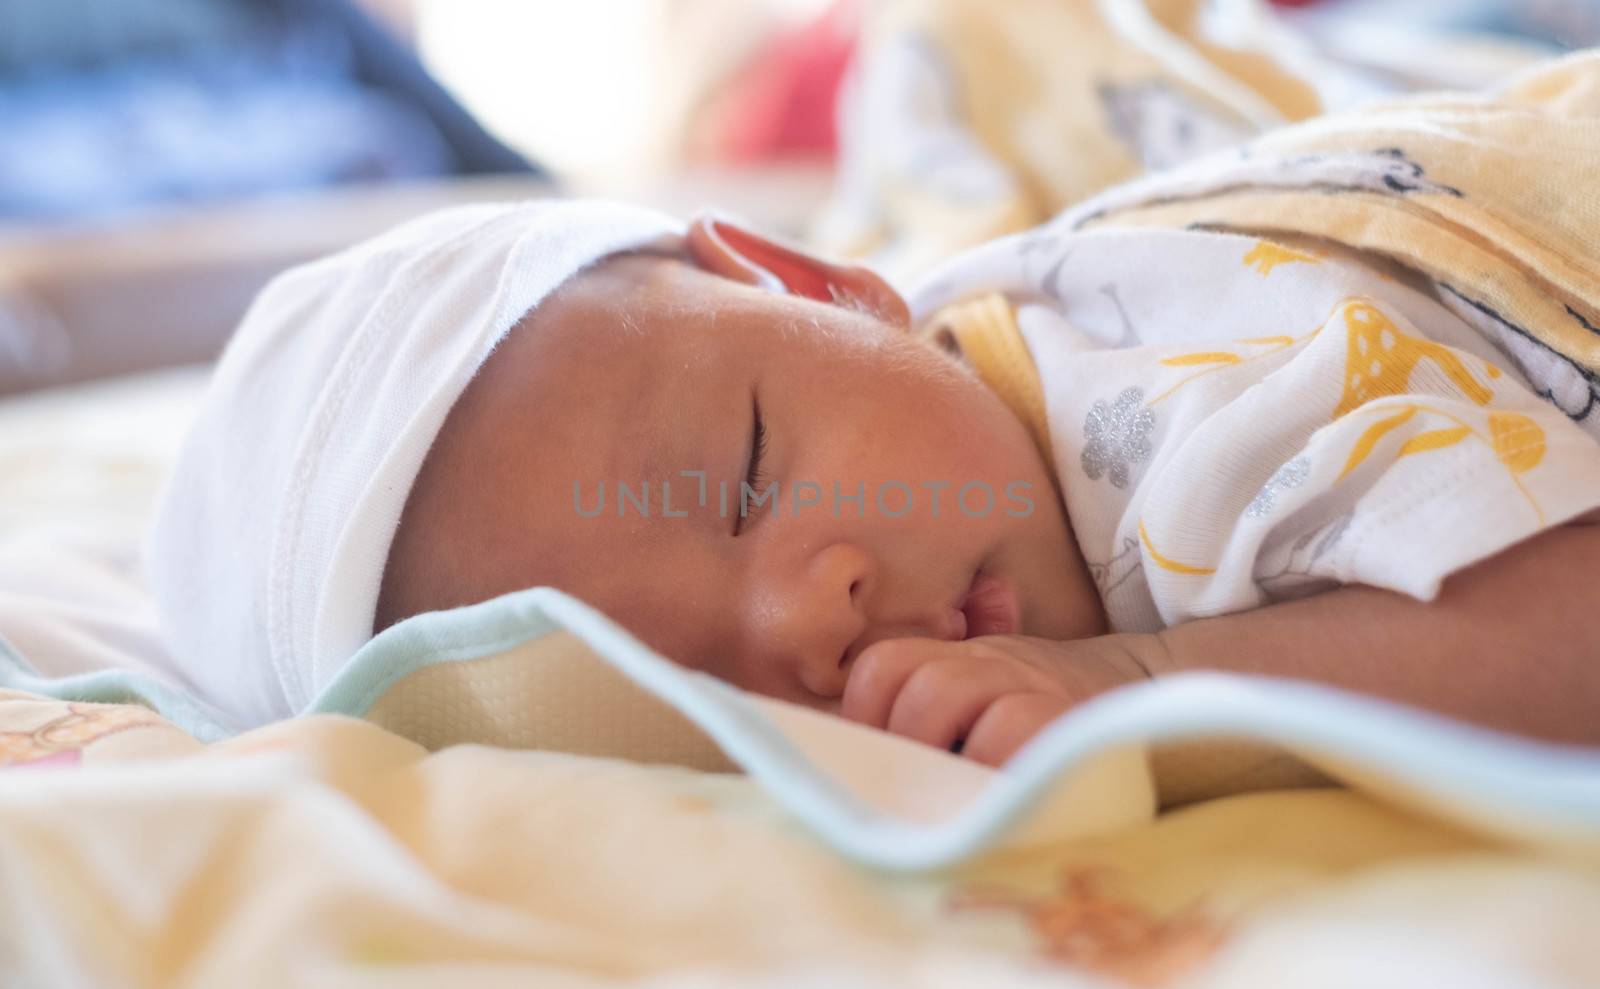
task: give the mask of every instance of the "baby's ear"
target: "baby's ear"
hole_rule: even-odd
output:
[[[878,275],[865,267],[833,264],[799,249],[787,246],[727,220],[703,215],[690,222],[686,239],[690,253],[701,268],[742,283],[838,305],[868,313],[898,328],[910,330],[909,308],[901,296]]]

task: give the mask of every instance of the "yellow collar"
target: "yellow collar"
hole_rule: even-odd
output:
[[[1011,305],[1001,294],[991,293],[944,307],[936,313],[924,332],[938,337],[946,334],[955,341],[967,363],[1025,426],[1053,475],[1055,468],[1042,388],[1036,368],[1019,329]]]

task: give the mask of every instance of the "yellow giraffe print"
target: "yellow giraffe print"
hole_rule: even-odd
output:
[[[1499,460],[1514,475],[1524,473],[1536,467],[1542,460],[1546,451],[1546,438],[1543,429],[1530,417],[1520,413],[1508,411],[1496,411],[1489,414],[1490,442]]]
[[[1168,367],[1201,367],[1198,371],[1181,380],[1147,403],[1147,407],[1152,408],[1197,379],[1229,367],[1250,362],[1262,357],[1270,356],[1301,342],[1290,336],[1282,335],[1238,340],[1238,344],[1271,348],[1246,357],[1229,351],[1210,351],[1181,354],[1159,360],[1160,365]],[[1312,331],[1304,340],[1312,339],[1318,331]]]
[[[1488,445],[1513,482],[1537,515],[1541,527],[1546,519],[1543,510],[1524,483],[1521,476],[1539,465],[1544,457],[1547,445],[1546,434],[1537,422],[1523,413],[1504,410],[1490,411],[1487,415],[1487,435],[1481,433],[1471,424],[1448,411],[1408,402],[1402,406],[1377,405],[1361,411],[1394,412],[1366,429],[1353,448],[1338,479],[1343,479],[1370,457],[1382,438],[1420,413],[1432,414],[1454,422],[1454,426],[1422,432],[1413,436],[1398,448],[1395,459],[1447,448],[1474,437]]]
[[[1330,419],[1336,419],[1359,409],[1384,415],[1365,430],[1355,443],[1338,478],[1343,479],[1371,456],[1383,438],[1421,413],[1432,413],[1453,421],[1453,426],[1425,431],[1409,438],[1396,450],[1396,460],[1446,448],[1474,438],[1487,444],[1543,524],[1544,512],[1520,477],[1540,464],[1546,451],[1546,436],[1539,424],[1525,414],[1499,410],[1487,412],[1487,435],[1450,412],[1415,403],[1366,405],[1374,400],[1408,393],[1412,372],[1422,360],[1432,360],[1470,401],[1485,407],[1495,398],[1492,390],[1474,376],[1458,353],[1443,345],[1404,334],[1373,304],[1349,299],[1340,307],[1348,329],[1345,377],[1342,396]],[[1287,336],[1248,339],[1238,343],[1272,348],[1248,357],[1229,351],[1193,352],[1160,359],[1161,366],[1202,368],[1146,404],[1151,408],[1199,377],[1254,360],[1317,337],[1317,330],[1298,340]],[[1210,576],[1215,568],[1180,561],[1160,553],[1141,519],[1138,533],[1151,562],[1162,569],[1185,576]],[[1264,269],[1271,270],[1278,247],[1262,240],[1246,259],[1260,251]],[[1484,361],[1484,372],[1491,381],[1504,373],[1492,364]],[[1314,256],[1291,259],[1317,262]]]
[[[1459,356],[1448,347],[1404,334],[1377,308],[1365,302],[1351,302],[1344,307],[1344,317],[1349,328],[1344,391],[1332,415],[1336,419],[1377,398],[1403,394],[1408,390],[1410,375],[1424,358],[1437,364],[1468,399],[1481,406],[1489,404],[1493,392],[1473,376]],[[1497,369],[1490,369],[1490,377],[1496,376]]]
[[[1286,264],[1299,263],[1315,265],[1320,263],[1321,259],[1314,255],[1296,250],[1261,239],[1244,255],[1242,262],[1245,267],[1254,267],[1258,274],[1264,277],[1269,276],[1276,267]]]

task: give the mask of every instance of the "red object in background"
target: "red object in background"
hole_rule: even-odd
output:
[[[795,158],[832,158],[836,147],[835,106],[840,85],[855,50],[859,32],[859,4],[853,0],[837,0],[825,12],[802,27],[769,40],[741,70],[735,73],[724,85],[706,115],[705,151],[715,160],[740,164]]]
[[[744,165],[779,160],[833,158],[837,143],[835,111],[839,88],[858,43],[860,20],[859,0],[836,0],[820,16],[798,28],[767,41],[745,65],[726,80],[699,115],[699,155],[718,162]],[[1271,0],[1281,7],[1306,7],[1321,0]]]

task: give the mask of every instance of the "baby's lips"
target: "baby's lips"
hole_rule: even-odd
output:
[[[960,608],[966,620],[966,639],[987,635],[1015,634],[1020,624],[1020,603],[1015,588],[1008,579],[979,571]]]

